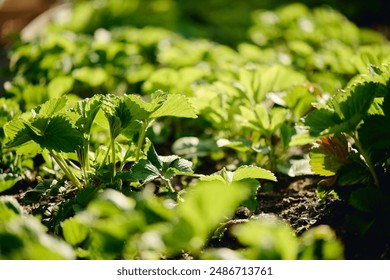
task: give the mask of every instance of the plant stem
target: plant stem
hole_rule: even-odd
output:
[[[115,143],[115,138],[113,137],[111,137],[111,145],[112,161],[112,172],[111,183],[113,182],[116,175],[116,160]]]
[[[175,192],[175,190],[172,185],[170,181],[169,180],[165,180],[170,191],[173,193]]]
[[[88,173],[90,169],[89,158],[88,159],[89,151],[89,137],[84,139],[82,148],[80,148],[77,152],[77,153],[81,167],[84,177],[84,181],[86,185],[88,182]]]
[[[136,161],[139,161],[140,155],[142,148],[145,136],[145,134],[149,124],[149,122],[144,122],[142,126],[140,132],[140,133],[137,144],[136,159]]]
[[[352,136],[355,142],[355,145],[357,149],[363,158],[369,171],[372,176],[374,180],[374,184],[378,187],[379,187],[379,180],[374,168],[373,164],[372,164],[370,156],[368,155],[361,145],[361,144],[357,136]]]
[[[78,179],[74,174],[64,159],[60,154],[57,154],[52,151],[50,151],[50,154],[65,174],[72,182],[78,189],[82,188],[82,185]]]

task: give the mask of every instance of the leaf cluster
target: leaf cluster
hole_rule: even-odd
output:
[[[310,164],[314,173],[325,177],[320,186],[319,192],[323,197],[327,192],[332,192],[369,217],[367,221],[359,223],[358,228],[361,234],[366,234],[368,230],[373,229],[379,223],[384,229],[388,228],[388,223],[377,221],[376,217],[389,214],[388,202],[390,197],[387,183],[389,179],[390,139],[386,125],[389,120],[390,83],[389,66],[385,64],[381,66],[370,66],[370,74],[356,77],[347,88],[334,96],[324,105],[320,105],[313,111],[305,117],[304,122],[313,136],[318,137],[310,152]],[[388,230],[383,233],[388,237]],[[357,220],[363,218],[358,216]]]

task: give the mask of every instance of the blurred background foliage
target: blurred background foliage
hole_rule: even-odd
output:
[[[64,27],[78,32],[92,33],[98,28],[111,28],[115,26],[132,25],[136,27],[142,27],[146,25],[158,26],[173,30],[187,37],[206,37],[214,41],[232,46],[247,39],[246,31],[252,24],[252,11],[259,9],[274,9],[280,6],[293,3],[297,1],[285,0],[248,0],[242,1],[208,0],[189,1],[183,0],[132,0],[128,1],[118,0],[76,0],[70,1],[75,6],[71,21]],[[363,1],[309,0],[298,1],[311,8],[322,6],[327,6],[339,11],[353,22],[362,27],[379,28],[383,30],[389,23],[387,12],[390,4],[384,0]]]

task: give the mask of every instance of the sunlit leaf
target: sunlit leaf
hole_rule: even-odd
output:
[[[38,113],[40,117],[41,116],[49,116],[49,117],[63,110],[67,104],[67,98],[68,97],[64,96],[62,97],[49,100],[43,104],[34,109],[34,111]]]
[[[162,100],[163,104],[155,111],[150,115],[150,118],[157,118],[165,116],[169,116],[187,118],[197,118],[197,112],[192,105],[187,97],[183,95],[175,94],[171,94],[167,96],[166,100]]]
[[[211,233],[212,230],[217,228],[220,222],[224,221],[225,217],[233,214],[234,210],[249,194],[249,189],[236,186],[228,191],[226,184],[215,182],[205,182],[195,186],[185,194],[184,198],[184,202],[180,203],[176,211],[179,218],[179,222],[171,234],[172,234],[174,238],[171,238],[171,242],[175,242],[175,234],[181,232],[181,226],[185,224],[187,225],[189,233],[187,236],[188,240],[183,239],[182,241],[185,248],[198,250],[206,243],[206,239]],[[212,211],[210,211],[210,205],[212,205]]]
[[[234,173],[233,177],[233,181],[239,181],[241,180],[250,178],[251,179],[262,179],[274,181],[277,181],[275,175],[271,172],[265,169],[259,167],[253,166],[240,166]]]
[[[19,181],[22,179],[21,176],[10,174],[2,173],[4,174],[0,174],[0,193],[12,187]]]
[[[48,85],[48,90],[49,98],[51,99],[58,98],[67,93],[71,91],[72,88],[74,83],[74,79],[72,77],[68,76],[57,76],[59,77],[55,77],[53,80],[52,79]]]
[[[248,259],[261,259],[278,260],[276,259],[287,260],[296,259],[298,251],[298,242],[293,233],[291,228],[287,224],[275,217],[271,216],[265,216],[257,220],[253,220],[247,223],[235,226],[232,230],[237,239],[244,245],[248,246],[245,254]]]
[[[335,233],[329,226],[325,225],[321,225],[312,228],[307,231],[303,233],[299,240],[299,259],[308,260],[337,260],[344,259],[344,251],[343,246],[341,242],[337,237]]]
[[[0,196],[0,222],[4,222],[11,219],[16,216],[21,215],[25,212],[24,211],[22,207],[14,197],[10,196]]]
[[[84,241],[87,237],[90,230],[89,229],[86,225],[79,221],[75,218],[69,218],[61,223],[61,226],[65,240],[65,241],[74,246],[78,245]]]
[[[336,174],[340,167],[348,163],[349,163],[349,151],[348,144],[345,138],[342,138],[338,136],[329,136],[329,137],[318,140],[311,150],[310,153],[310,164],[312,167],[312,171],[316,174],[324,176],[332,176]]]
[[[93,87],[96,87],[101,85],[108,79],[108,75],[106,71],[102,68],[93,68],[85,66],[74,70],[72,73],[73,78],[80,81],[85,83]]]
[[[241,181],[247,179],[263,179],[267,180],[278,181],[277,180],[273,173],[265,169],[255,166],[240,166],[237,170],[233,172],[231,171],[227,171],[225,168],[217,172],[210,175],[200,177],[200,180],[205,181],[217,181],[224,182],[228,185],[232,184],[230,183]]]

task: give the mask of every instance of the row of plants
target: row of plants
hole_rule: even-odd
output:
[[[388,132],[385,128],[389,117],[389,77],[390,45],[381,35],[357,27],[336,11],[323,8],[311,10],[298,3],[271,11],[255,11],[247,39],[237,43],[235,48],[205,39],[195,39],[158,27],[104,27],[97,25],[92,34],[71,31],[71,23],[50,25],[46,34],[29,42],[16,43],[10,53],[10,67],[5,71],[10,79],[4,84],[5,98],[0,99],[1,178],[0,192],[11,194],[19,187],[25,192],[17,200],[1,195],[0,257],[14,259],[59,258],[74,259],[164,259],[175,258],[218,259],[343,259],[343,247],[328,226],[314,227],[298,237],[285,222],[269,215],[254,215],[247,219],[234,218],[240,205],[255,213],[259,202],[256,195],[260,188],[276,186],[279,176],[323,176],[318,191],[320,200],[330,194],[354,207],[362,214],[355,219],[361,234],[379,229],[384,236],[390,236],[390,224],[378,218],[389,213],[388,169],[390,162]],[[116,15],[114,1],[110,1],[113,10],[99,10],[94,20],[99,22],[100,17]]]

